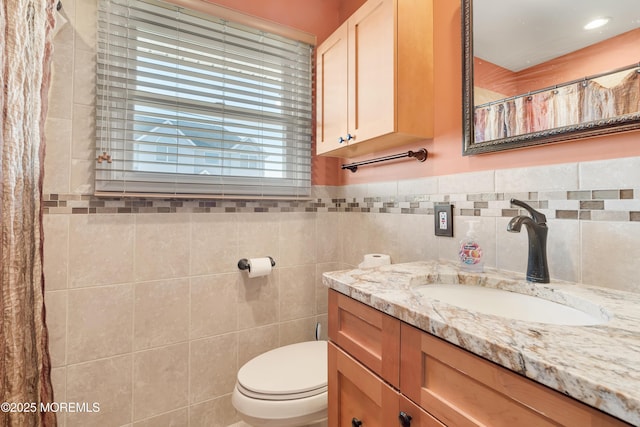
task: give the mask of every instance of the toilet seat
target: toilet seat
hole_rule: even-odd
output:
[[[328,401],[327,380],[328,375],[327,362],[327,341],[310,341],[286,346],[275,349],[256,357],[245,364],[238,373],[236,385],[232,394],[232,404],[244,421],[255,427],[297,427],[326,421]]]
[[[291,400],[312,397],[327,391],[327,346],[326,341],[310,341],[290,345],[274,349],[260,355],[246,363],[239,371],[237,377],[237,389],[244,395],[251,398],[266,400]]]

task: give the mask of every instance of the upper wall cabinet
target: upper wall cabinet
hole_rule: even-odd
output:
[[[317,115],[316,152],[321,155],[351,157],[427,138],[433,137],[433,16],[431,0],[369,0],[359,9],[323,43],[317,48]]]

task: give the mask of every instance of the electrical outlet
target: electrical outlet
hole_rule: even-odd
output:
[[[450,204],[446,205],[435,205],[434,210],[435,220],[434,218],[435,232],[435,236],[442,236],[453,237],[453,205]]]

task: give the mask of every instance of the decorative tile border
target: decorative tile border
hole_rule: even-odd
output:
[[[552,219],[616,221],[640,221],[640,190],[626,189],[612,190],[593,190],[512,193],[491,193],[414,195],[379,197],[352,197],[334,198],[326,196],[304,201],[268,200],[240,200],[129,198],[107,198],[88,195],[60,194],[48,194],[43,197],[44,214],[129,214],[152,213],[273,213],[296,212],[346,212],[433,215],[434,205],[446,203],[454,204],[454,216],[512,217],[524,212],[510,206],[509,199],[516,198],[525,201]]]

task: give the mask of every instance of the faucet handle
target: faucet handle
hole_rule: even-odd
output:
[[[546,216],[542,213],[536,210],[526,203],[522,201],[513,198],[509,201],[511,205],[515,205],[523,208],[527,210],[530,214],[535,222],[539,224],[546,224]]]

